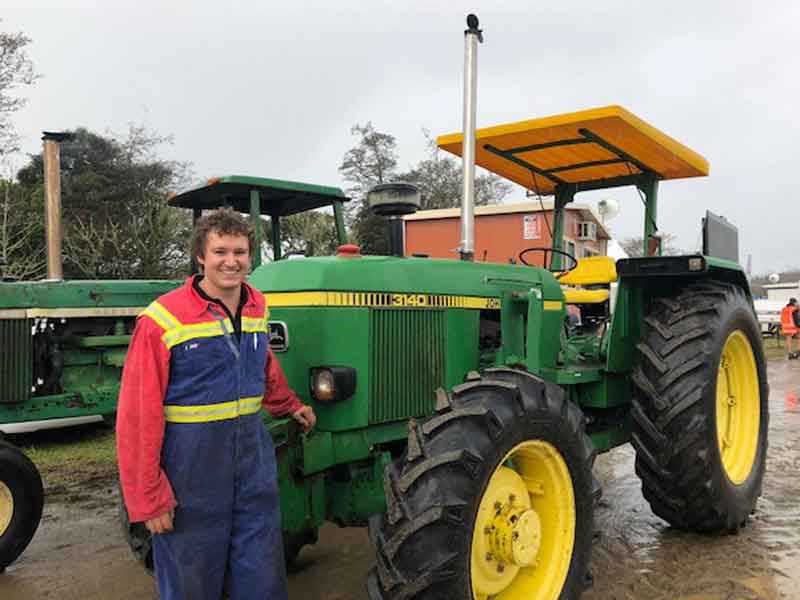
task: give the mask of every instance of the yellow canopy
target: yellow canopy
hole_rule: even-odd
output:
[[[637,117],[620,106],[609,106],[593,109],[485,128],[476,131],[476,164],[524,187],[544,195],[553,193],[559,183],[584,184],[588,190],[619,185],[618,178],[654,171],[662,180],[709,175],[709,164],[705,158]],[[436,144],[441,148],[459,156],[462,152],[463,132],[439,136]]]

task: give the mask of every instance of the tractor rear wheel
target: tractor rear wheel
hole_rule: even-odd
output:
[[[737,531],[746,521],[761,493],[767,446],[768,410],[768,390],[759,325],[744,291],[738,286],[720,282],[705,282],[688,286],[670,297],[658,299],[645,320],[643,340],[637,345],[638,359],[632,377],[634,385],[632,443],[636,451],[636,471],[642,482],[643,493],[655,513],[676,528],[698,531]]]
[[[42,514],[44,498],[42,481],[39,472],[31,460],[20,450],[11,444],[0,441],[0,572],[13,562],[27,547],[38,527]]]
[[[593,524],[592,465],[596,453],[585,431],[583,415],[577,407],[566,400],[561,389],[521,371],[497,369],[454,388],[451,395],[439,390],[436,414],[422,423],[410,422],[407,449],[401,457],[385,469],[384,483],[388,513],[370,519],[370,534],[376,549],[376,566],[368,577],[367,588],[370,600],[422,599],[439,600],[485,600],[492,598],[511,600],[549,600],[578,597],[586,585]]]

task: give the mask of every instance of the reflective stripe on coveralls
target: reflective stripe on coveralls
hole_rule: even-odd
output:
[[[195,599],[220,600],[224,586],[231,600],[286,600],[286,582],[274,447],[259,415],[264,392],[268,342],[266,319],[242,317],[242,338],[236,341],[230,319],[218,318],[220,313],[207,315],[213,319],[199,323],[183,324],[163,306],[155,302],[145,312],[164,329],[162,339],[170,351],[170,377],[164,404],[166,422],[161,463],[177,498],[173,532],[153,536],[154,564],[161,600]]]
[[[794,313],[798,310],[798,306],[794,305],[787,305],[782,309],[781,316],[781,327],[782,335],[787,336],[793,336],[799,332],[794,320]]]

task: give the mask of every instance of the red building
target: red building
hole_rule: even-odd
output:
[[[554,215],[552,199],[541,202],[531,202],[475,207],[475,261],[506,263],[518,260],[519,252],[530,247],[550,247]],[[422,254],[437,258],[458,258],[457,248],[460,241],[460,208],[421,211],[405,217],[405,255]],[[577,258],[606,254],[609,234],[593,209],[586,205],[571,203],[565,209],[564,238],[564,250]],[[532,253],[525,258],[529,261],[542,267],[543,253]]]

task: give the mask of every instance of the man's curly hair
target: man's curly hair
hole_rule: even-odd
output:
[[[210,232],[222,235],[245,236],[248,240],[250,255],[254,254],[255,238],[254,228],[248,220],[230,207],[226,207],[215,210],[204,215],[198,220],[194,228],[190,244],[190,253],[193,258],[204,256],[206,243]]]

